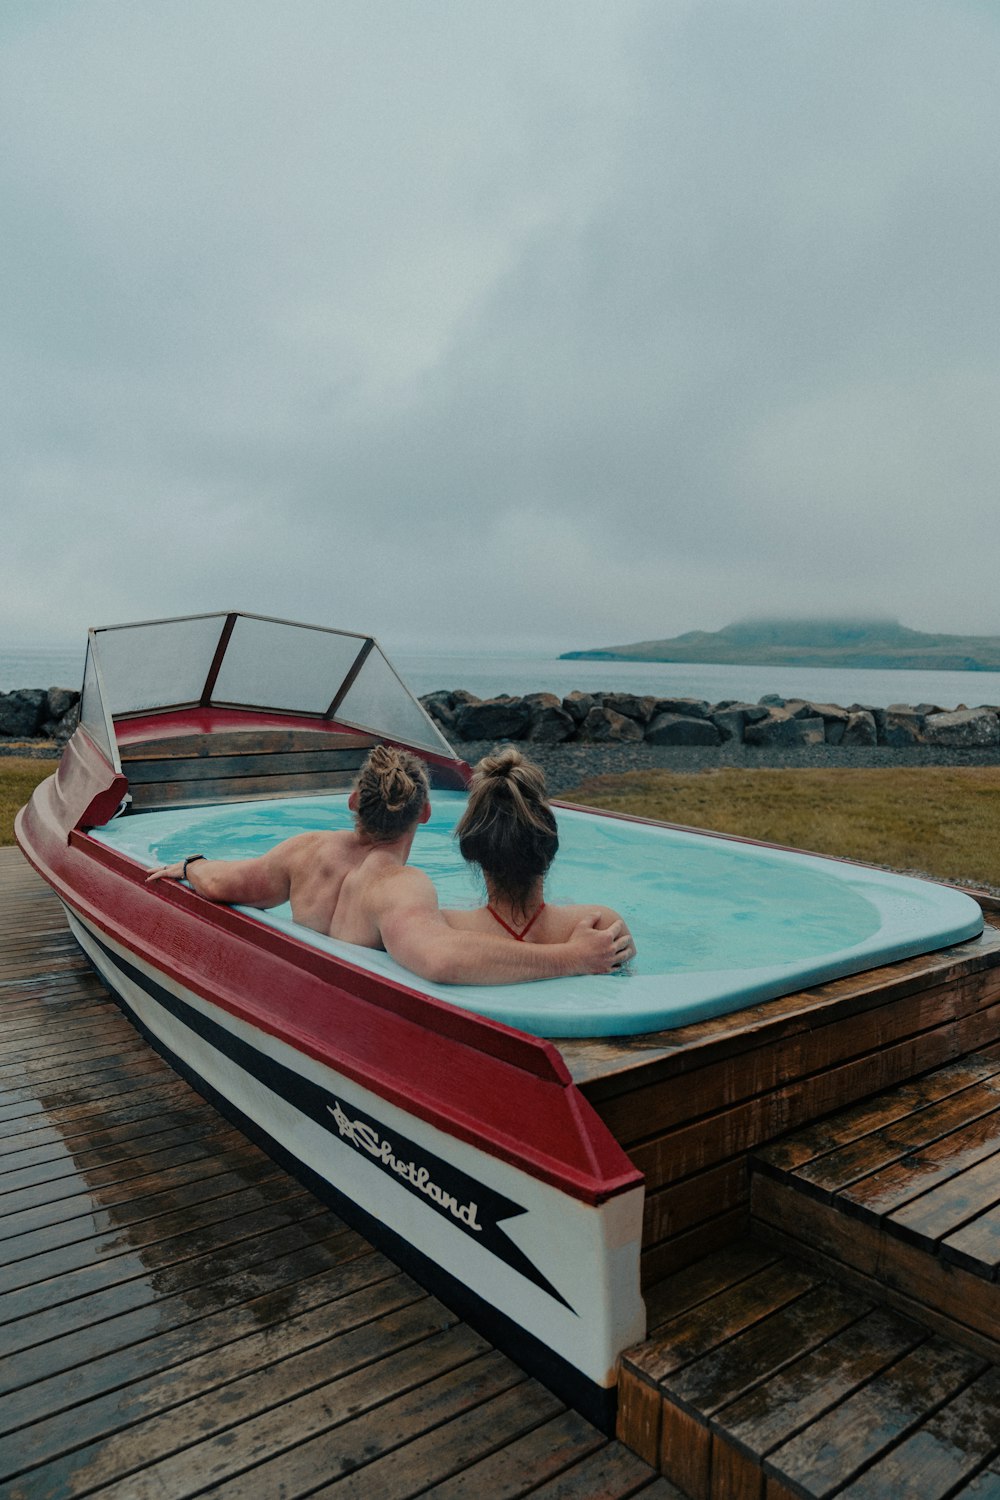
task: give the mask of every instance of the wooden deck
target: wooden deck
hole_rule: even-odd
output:
[[[120,1500],[179,1500],[183,1496],[351,1496],[374,1500],[417,1495],[592,1500],[641,1495],[646,1500],[669,1500],[680,1493],[619,1442],[610,1442],[414,1283],[234,1130],[159,1059],[117,1010],[71,940],[58,902],[13,849],[0,850],[0,1120],[0,1498],[23,1500],[95,1494]]]

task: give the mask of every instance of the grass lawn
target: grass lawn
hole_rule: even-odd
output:
[[[766,840],[965,884],[1000,889],[1000,767],[878,769],[717,770],[705,773],[639,772],[590,779],[563,798],[621,812]]]
[[[0,846],[14,844],[13,823],[15,813],[29,798],[36,785],[55,770],[58,763],[55,759],[42,759],[12,756],[0,758]]]

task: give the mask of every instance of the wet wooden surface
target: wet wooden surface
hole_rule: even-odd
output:
[[[990,1358],[1000,1360],[1000,1048],[989,1047],[760,1149],[753,1157],[752,1211],[754,1228],[785,1248],[819,1253],[857,1286],[879,1291],[901,1311],[915,1311],[945,1333]]]
[[[217,1496],[500,1497],[673,1500],[679,1493],[622,1444],[608,1441],[347,1227],[180,1081],[119,1013],[73,943],[56,899],[13,849],[2,849],[0,864],[0,1500],[96,1495],[124,1500]]]
[[[1000,1467],[1000,1367],[841,1285],[814,1263],[783,1256],[768,1246],[749,1240],[661,1282],[650,1302],[651,1338],[624,1358],[621,1427],[623,1436],[697,1500],[786,1500],[787,1496],[938,1500],[957,1494],[994,1496]]]

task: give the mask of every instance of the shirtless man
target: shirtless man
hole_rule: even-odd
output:
[[[295,921],[346,942],[386,950],[397,962],[431,982],[464,984],[500,984],[578,974],[611,972],[635,953],[628,929],[620,919],[601,927],[601,909],[586,910],[560,942],[524,944],[454,928],[444,919],[430,877],[407,863],[417,828],[430,817],[429,789],[425,764],[407,752],[379,745],[369,754],[347,803],[356,816],[354,830],[316,831],[291,837],[257,859],[211,860],[199,855],[153,871],[146,881],[184,877],[198,894],[215,901],[269,908],[289,901]]]

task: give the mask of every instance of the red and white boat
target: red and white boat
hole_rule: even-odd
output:
[[[62,900],[75,937],[127,1014],[178,1071],[372,1240],[551,1387],[607,1429],[613,1422],[617,1354],[645,1332],[639,1270],[643,1179],[575,1086],[556,1046],[365,966],[363,949],[337,953],[306,929],[207,901],[179,882],[144,883],[151,862],[116,845],[116,831],[170,816],[174,836],[223,804],[249,819],[262,805],[305,797],[316,814],[330,793],[342,800],[369,746],[380,741],[404,746],[426,759],[434,788],[463,789],[469,773],[371,638],[230,612],[91,630],[78,728],[57,767],[18,816],[15,833],[25,855]]]

